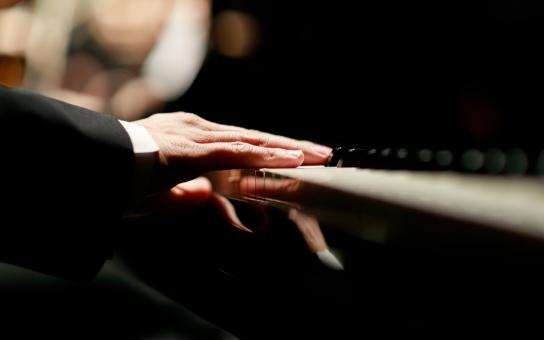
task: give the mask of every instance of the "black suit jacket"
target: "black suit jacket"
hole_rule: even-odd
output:
[[[115,231],[115,221],[122,215],[133,170],[133,150],[128,134],[115,118],[24,91],[0,88],[0,146],[1,150],[0,181],[2,200],[0,204],[0,261],[21,266],[53,275],[76,280],[87,280],[92,278],[111,254]]]

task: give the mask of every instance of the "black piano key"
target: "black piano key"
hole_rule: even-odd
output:
[[[485,173],[494,174],[500,174],[504,172],[506,168],[506,154],[503,150],[496,148],[490,148],[485,152],[483,169]]]
[[[340,146],[333,149],[333,154],[328,166],[343,167],[350,167],[399,170],[430,171],[448,171],[478,174],[501,175],[544,175],[544,150],[528,150],[520,148],[501,148],[497,147],[483,148],[424,148],[362,147]]]
[[[540,175],[544,175],[544,150],[543,150],[538,153],[537,160],[535,164],[535,172]]]
[[[529,167],[529,162],[527,154],[523,150],[519,149],[509,149],[506,153],[506,158],[505,173],[515,175],[520,175],[526,173]]]

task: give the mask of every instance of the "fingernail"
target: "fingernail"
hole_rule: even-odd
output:
[[[303,152],[300,150],[286,150],[286,153],[289,158],[293,158],[298,159],[302,157],[303,156]]]
[[[332,148],[325,146],[320,145],[316,145],[311,149],[317,153],[324,156],[329,156],[332,151]]]

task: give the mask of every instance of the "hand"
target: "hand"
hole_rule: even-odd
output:
[[[233,206],[228,199],[212,191],[212,185],[208,179],[204,177],[199,177],[190,181],[178,184],[169,190],[154,194],[146,198],[136,215],[145,215],[151,213],[188,213],[206,204],[208,204],[219,213],[227,223],[245,232],[253,232],[241,222]]]
[[[178,183],[193,179],[209,171],[236,168],[295,167],[302,165],[320,165],[326,163],[331,153],[331,148],[306,141],[299,141],[254,130],[250,130],[239,127],[219,124],[208,121],[194,114],[180,113],[156,114],[147,118],[134,122],[145,127],[160,147],[159,155],[158,168],[153,178],[155,190],[164,190],[170,188]]]

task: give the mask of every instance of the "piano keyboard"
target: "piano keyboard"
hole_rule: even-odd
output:
[[[377,148],[335,147],[331,160],[328,165],[335,167],[348,167],[424,171],[450,171],[466,173],[502,175],[544,175],[544,150],[530,151],[519,148],[497,148],[479,149],[475,148],[457,149],[435,149],[387,148]]]
[[[485,232],[512,234],[535,240],[544,241],[544,181],[540,177],[472,175],[450,172],[397,171],[370,169],[318,167],[302,167],[293,169],[230,170],[217,172],[211,177],[216,191],[230,198],[254,201],[279,206],[294,207],[316,216],[322,221],[340,226],[345,230],[369,241],[385,242],[392,237],[410,236],[416,231],[403,225],[413,217],[415,225],[421,225],[423,216],[430,221],[428,233],[446,236],[450,232],[461,233],[463,229],[455,227],[447,232],[441,228],[441,221],[455,221],[460,225],[472,225]]]

